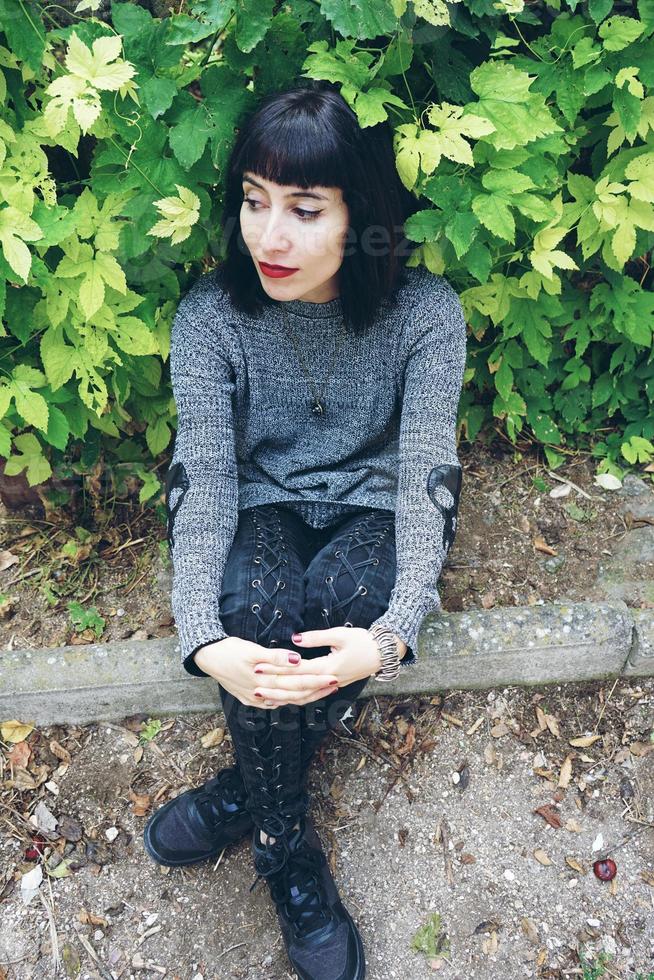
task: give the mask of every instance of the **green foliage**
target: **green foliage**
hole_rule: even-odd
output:
[[[238,121],[264,96],[302,76],[334,80],[364,127],[390,120],[400,178],[421,204],[405,228],[419,246],[411,261],[448,276],[462,298],[471,332],[460,425],[468,440],[499,422],[514,443],[519,435],[543,446],[549,467],[556,468],[571,448],[591,449],[601,469],[619,475],[630,467],[653,469],[654,449],[651,256],[654,211],[654,3],[612,4],[602,0],[471,0],[363,0],[359,2],[192,0],[162,19],[134,4],[113,2],[106,23],[95,16],[96,0],[80,2],[72,24],[56,22],[57,8],[23,0],[0,0],[0,449],[9,475],[25,472],[29,484],[42,483],[64,462],[85,473],[100,459],[139,480],[141,503],[159,496],[158,458],[169,449],[176,419],[167,370],[170,325],[177,303],[191,281],[223,253],[218,237],[223,173]]]
[[[162,723],[160,719],[148,718],[146,724],[145,722],[139,734],[139,739],[143,742],[149,742],[158,734],[161,729]]]
[[[78,601],[70,601],[67,606],[72,624],[74,624],[76,632],[82,632],[89,628],[93,629],[97,638],[100,638],[104,630],[107,621],[100,615],[98,609],[94,606],[84,608]]]
[[[449,940],[444,930],[440,913],[432,913],[424,924],[417,930],[412,938],[411,948],[424,954],[431,959],[443,953],[449,953]]]

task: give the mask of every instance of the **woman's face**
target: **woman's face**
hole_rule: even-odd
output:
[[[341,266],[349,222],[349,209],[343,200],[340,188],[317,186],[305,190],[296,186],[275,184],[249,172],[243,174],[244,198],[240,214],[241,231],[258,273],[263,288],[271,298],[284,301],[296,299],[320,303],[336,298],[340,294],[338,271]],[[297,271],[279,278],[267,273],[266,265],[281,266]]]

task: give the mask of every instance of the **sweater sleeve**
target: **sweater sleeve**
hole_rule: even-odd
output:
[[[168,540],[173,567],[172,610],[178,631],[183,667],[194,676],[209,676],[194,663],[193,655],[202,646],[228,636],[220,619],[220,599],[224,567],[236,530],[238,518],[238,486],[231,399],[235,386],[235,376],[220,320],[220,312],[193,301],[190,293],[179,305],[171,331],[170,365],[172,385],[178,420],[173,456],[166,477],[166,508],[168,523]]]
[[[437,584],[445,558],[454,540],[462,471],[457,455],[456,428],[466,355],[466,322],[458,295],[444,278],[436,277],[437,288],[419,301],[406,328],[404,382],[399,439],[398,481],[395,519],[396,576],[387,611],[375,621],[388,627],[408,645],[403,664],[415,664],[417,639],[422,621],[427,614],[442,608]]]

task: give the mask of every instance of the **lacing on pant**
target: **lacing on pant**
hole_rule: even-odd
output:
[[[265,510],[254,508],[250,516],[256,530],[256,555],[253,563],[262,567],[258,576],[252,580],[251,585],[259,594],[260,599],[252,604],[251,608],[262,628],[256,631],[255,642],[264,645],[277,620],[282,617],[283,611],[277,608],[275,597],[277,593],[285,588],[286,582],[280,575],[279,569],[288,564],[288,558],[282,553],[286,551],[281,523],[277,511]],[[271,647],[277,645],[277,640],[273,639],[267,644]]]
[[[360,573],[359,570],[371,565],[379,565],[379,558],[370,550],[381,545],[389,530],[387,518],[382,518],[374,512],[368,516],[364,516],[347,537],[348,544],[334,552],[334,557],[339,558],[342,566],[336,573],[325,577],[325,582],[333,601],[329,608],[325,607],[321,611],[325,626],[330,628],[334,625],[340,625],[340,617],[336,616],[338,623],[333,623],[330,619],[342,609],[350,605],[358,595],[366,595],[367,588],[361,583],[365,573]],[[354,591],[339,600],[333,581],[346,578],[354,585]],[[353,626],[351,622],[345,620],[344,626]]]

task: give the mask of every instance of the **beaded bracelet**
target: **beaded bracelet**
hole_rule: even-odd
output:
[[[390,628],[381,624],[373,624],[368,630],[376,641],[380,650],[381,666],[378,672],[372,675],[372,679],[382,682],[387,682],[396,679],[400,672],[400,655],[398,645],[395,636]]]

